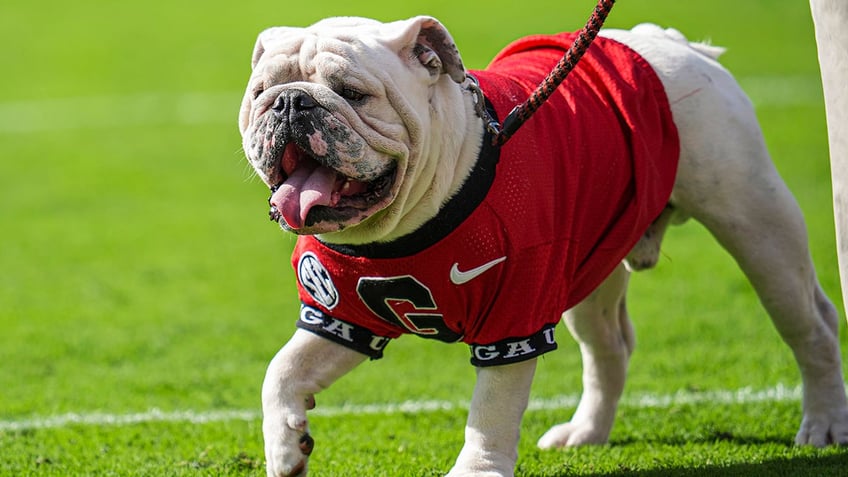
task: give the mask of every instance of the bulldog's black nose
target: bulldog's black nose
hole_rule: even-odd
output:
[[[279,117],[284,116],[290,113],[296,113],[317,107],[317,103],[310,95],[303,91],[299,90],[288,90],[281,93],[276,99],[271,108],[275,115]]]

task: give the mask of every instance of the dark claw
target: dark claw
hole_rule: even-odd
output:
[[[299,446],[300,450],[304,455],[309,456],[312,452],[314,448],[314,439],[306,432],[300,439]]]
[[[293,468],[291,473],[283,477],[295,477],[303,475],[303,473],[306,468],[306,461],[302,460],[298,465]]]

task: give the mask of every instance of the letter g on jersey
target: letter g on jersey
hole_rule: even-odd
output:
[[[306,291],[321,305],[328,310],[332,309],[339,303],[339,294],[327,270],[313,253],[307,252],[302,255],[298,263],[297,269],[298,279]]]

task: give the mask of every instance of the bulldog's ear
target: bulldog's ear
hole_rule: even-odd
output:
[[[251,67],[255,68],[260,59],[265,52],[267,43],[271,36],[283,29],[282,27],[272,27],[263,31],[259,34],[253,51],[251,63]]]
[[[263,35],[265,34],[265,30],[258,35],[253,51],[251,63],[251,69],[255,68],[259,60],[264,53],[265,52],[265,48],[263,40]]]
[[[446,28],[436,18],[425,16],[419,16],[395,24],[403,30],[397,40],[407,46],[412,45],[411,54],[434,75],[447,74],[457,83],[462,83],[466,78],[466,72],[456,45]]]

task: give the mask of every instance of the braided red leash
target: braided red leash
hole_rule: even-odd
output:
[[[503,127],[497,132],[493,139],[493,144],[497,146],[503,146],[524,122],[526,122],[571,72],[597,35],[612,7],[616,0],[599,0],[599,1],[588,21],[564,56],[525,102],[517,106],[508,114],[503,123]]]

